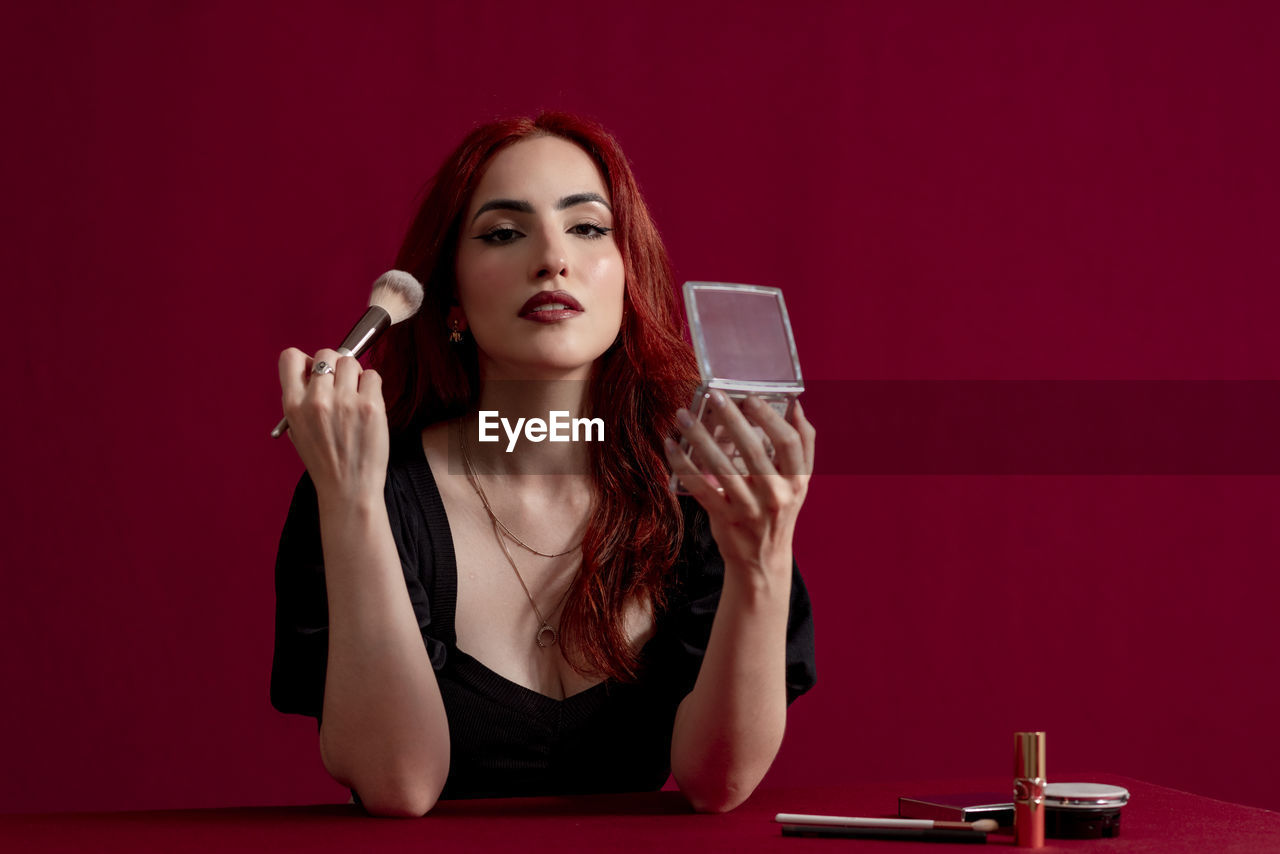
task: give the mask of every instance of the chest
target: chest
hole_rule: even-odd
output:
[[[545,643],[550,638],[543,625],[559,630],[562,603],[581,566],[581,549],[551,558],[533,553],[496,529],[466,475],[441,473],[435,477],[449,523],[457,568],[454,625],[458,648],[501,677],[545,696],[561,699],[589,689],[601,679],[577,672],[564,654],[561,643],[538,644],[539,632]],[[574,535],[583,519],[568,514],[512,512],[508,528],[531,546],[550,555],[575,543]],[[637,602],[626,608],[624,634],[637,649],[653,635],[655,627],[651,613]],[[488,495],[491,507],[500,514],[500,496]],[[448,468],[432,467],[437,472],[448,472]]]

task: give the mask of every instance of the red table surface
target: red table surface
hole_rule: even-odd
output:
[[[723,815],[693,815],[677,791],[620,795],[441,802],[424,820],[371,819],[354,806],[312,806],[103,813],[65,813],[0,816],[0,849],[9,852],[136,852],[141,851],[230,852],[503,852],[568,854],[587,851],[740,852],[773,851],[801,854],[847,850],[862,852],[937,849],[938,843],[795,838],[783,838],[773,816],[779,812],[875,816],[894,815],[899,794],[1000,790],[1007,781],[980,779],[849,785],[806,789],[762,789],[736,811]],[[1224,802],[1110,774],[1073,775],[1073,779],[1122,785],[1131,790],[1131,803],[1124,809],[1121,837],[1095,840],[1049,840],[1044,851],[1143,852],[1280,852],[1280,813]],[[1012,849],[1011,836],[991,834],[987,844]]]

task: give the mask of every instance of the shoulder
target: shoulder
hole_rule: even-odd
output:
[[[393,436],[388,462],[385,489],[388,512],[392,516],[393,526],[398,518],[403,522],[429,526],[443,516],[443,507],[440,500],[435,476],[424,452],[422,433],[416,430]]]
[[[698,559],[710,559],[716,562],[720,562],[719,550],[711,531],[709,517],[705,509],[691,496],[679,496],[678,501],[681,515],[682,533],[680,549],[680,562]]]
[[[710,529],[709,518],[705,510],[691,496],[680,496],[678,500],[681,513],[682,537],[670,580],[669,590],[677,602],[685,602],[713,594],[717,595],[723,585],[724,563]]]

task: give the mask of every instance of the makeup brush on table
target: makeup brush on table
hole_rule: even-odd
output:
[[[422,286],[411,274],[398,270],[391,270],[379,277],[374,283],[367,311],[357,322],[336,350],[341,355],[357,358],[369,349],[381,334],[389,327],[413,316],[420,308],[424,295]],[[272,438],[279,438],[288,427],[287,418],[282,418],[271,433]]]
[[[870,818],[779,813],[774,820],[781,824],[783,836],[820,836],[825,837],[954,842],[985,843],[987,833],[997,829],[997,822],[990,819],[982,819],[972,822],[923,820],[895,818]]]

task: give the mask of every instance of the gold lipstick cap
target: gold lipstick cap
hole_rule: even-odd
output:
[[[1036,732],[1015,732],[1014,777],[1018,779],[1045,779],[1045,731]]]

